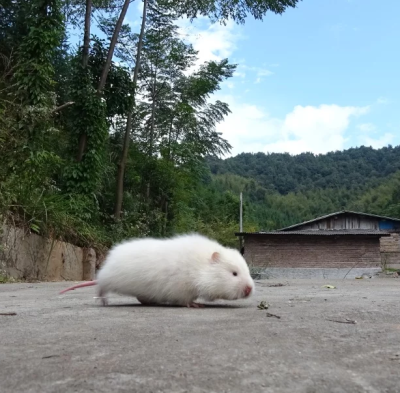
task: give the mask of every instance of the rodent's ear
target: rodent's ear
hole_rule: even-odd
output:
[[[218,252],[214,252],[211,257],[212,264],[213,263],[218,263],[220,259],[220,254]]]

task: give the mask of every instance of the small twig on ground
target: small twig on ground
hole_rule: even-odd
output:
[[[285,286],[288,284],[276,283],[278,284],[274,284],[266,285],[269,287],[280,287]]]
[[[267,312],[266,315],[268,317],[274,317],[278,319],[282,318],[281,317],[277,315],[273,314]]]
[[[5,316],[13,316],[18,314],[14,312],[6,312],[4,313],[0,313],[0,315]]]
[[[347,319],[344,321],[339,320],[327,319],[327,321],[338,322],[336,323],[352,324],[356,324],[356,321],[354,320]]]

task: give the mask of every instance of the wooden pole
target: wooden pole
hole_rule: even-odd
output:
[[[243,211],[242,202],[243,204],[242,197],[242,191],[240,194],[240,210],[239,227],[239,232],[242,233],[243,229]],[[243,241],[243,237],[241,236],[239,236],[239,245],[240,251],[242,254]]]
[[[240,227],[239,229],[241,233],[243,229],[242,212],[243,214],[242,203],[242,193],[240,193]]]

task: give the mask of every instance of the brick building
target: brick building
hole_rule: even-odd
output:
[[[365,274],[370,275],[380,271],[383,263],[394,265],[400,262],[400,249],[399,242],[400,220],[387,217],[349,211],[340,211],[275,231],[247,233],[236,233],[235,236],[242,236],[244,243],[244,257],[252,270],[270,277],[333,277],[337,278],[344,277],[352,278]]]

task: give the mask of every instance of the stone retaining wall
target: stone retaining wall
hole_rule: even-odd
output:
[[[3,225],[0,235],[0,274],[17,279],[48,281],[75,280],[76,281],[87,280],[91,280],[95,278],[96,268],[102,260],[102,256],[97,256],[95,250],[82,248],[73,245],[65,242],[44,238],[38,235],[31,233],[27,233],[24,229]]]

